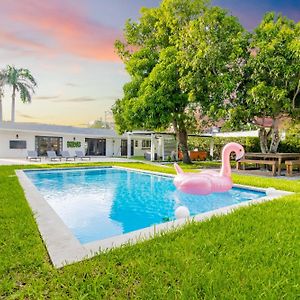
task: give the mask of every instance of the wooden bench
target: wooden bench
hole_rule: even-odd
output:
[[[241,165],[243,164],[243,170],[245,170],[245,165],[246,163],[251,164],[255,164],[257,168],[260,165],[271,165],[272,167],[272,176],[275,176],[276,174],[276,172],[277,162],[273,160],[260,160],[246,159],[242,159],[238,161],[237,160],[236,169],[239,170],[240,170]]]
[[[293,174],[293,167],[298,167],[298,171],[300,167],[300,160],[293,160],[291,161],[287,161],[285,162],[286,166],[286,175],[288,176],[292,176]]]

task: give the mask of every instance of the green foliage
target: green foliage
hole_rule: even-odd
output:
[[[4,85],[8,85],[12,87],[12,102],[11,117],[11,121],[14,122],[15,120],[15,101],[17,91],[20,95],[20,98],[23,103],[31,103],[32,94],[36,91],[34,89],[37,85],[35,78],[33,77],[31,73],[28,69],[20,68],[19,69],[12,66],[7,66],[6,69],[1,71],[0,86],[0,101],[2,94],[2,88]],[[1,109],[0,116],[0,122],[2,119],[2,103],[0,103],[0,111]]]
[[[282,114],[291,114],[295,108],[295,103],[293,103],[299,93],[300,73],[300,62],[298,54],[299,49],[297,47],[300,34],[300,23],[295,25],[295,22],[284,17],[273,13],[267,13],[264,17],[252,36],[250,42],[251,51],[245,67],[245,78],[248,75],[246,97],[246,103],[241,103],[248,105],[243,107],[244,111],[241,117],[246,121],[251,120],[256,116],[277,118]]]
[[[256,298],[279,299],[283,298],[292,299],[299,294],[300,246],[300,205],[299,201],[300,181],[291,181],[250,176],[234,175],[234,182],[265,187],[273,186],[278,189],[287,189],[299,193],[275,201],[240,209],[230,215],[219,217],[200,223],[191,223],[182,228],[147,241],[131,246],[124,246],[79,263],[68,266],[58,270],[52,266],[40,236],[32,214],[14,172],[15,168],[59,167],[64,166],[71,167],[70,163],[58,165],[8,166],[0,167],[1,188],[0,193],[0,242],[0,273],[1,277],[0,290],[0,299],[123,299],[130,298],[151,299],[155,298],[162,299],[176,298],[191,299],[210,299],[217,298],[236,299],[242,296],[251,299]],[[150,169],[154,171],[173,171],[173,168],[133,163],[125,164],[121,166]],[[73,166],[93,165],[88,163]]]
[[[67,147],[70,148],[80,148],[81,146],[81,142],[79,141],[67,141]]]
[[[273,119],[273,124],[270,132],[271,142],[269,147],[267,143],[267,135],[264,129],[261,130],[261,147],[263,152],[276,152],[280,140],[278,132],[278,120],[284,116],[299,117],[300,85],[300,58],[299,60],[300,46],[299,40],[300,32],[300,23],[295,24],[295,22],[275,13],[267,13],[252,35],[249,41],[249,55],[245,57],[244,62],[240,69],[241,77],[237,84],[237,89],[233,98],[228,101],[225,113],[233,128],[241,128],[243,125],[255,122],[260,125],[256,118],[269,118]]]
[[[246,152],[260,152],[260,142],[258,137],[249,137],[231,138],[227,138],[213,137],[214,145],[214,159],[221,159],[221,152],[224,145],[230,142],[236,142],[244,146]],[[300,137],[299,132],[300,131],[296,132],[297,129],[293,129],[292,131],[288,131],[285,140],[281,141],[278,148],[278,152],[287,153],[300,153]],[[190,138],[188,146],[189,146],[189,150],[197,149],[205,151],[209,153],[210,147],[211,138]]]
[[[278,149],[279,152],[283,152],[300,153],[300,124],[295,124],[291,126],[290,126],[289,130],[287,130],[286,136],[284,141],[281,141],[281,142]]]
[[[20,68],[19,69],[14,67],[15,66],[7,66],[6,71],[5,69],[6,79],[5,83],[10,86],[15,90],[20,93],[20,98],[23,103],[30,102],[31,102],[31,94],[34,93],[34,89],[37,85],[35,78],[33,77],[31,73],[28,69]]]
[[[132,81],[124,86],[124,97],[116,102],[113,111],[117,128],[120,133],[134,129],[143,129],[163,130],[172,126],[176,134],[185,161],[189,161],[187,150],[187,132],[196,130],[195,110],[201,110],[201,114],[209,114],[213,100],[216,107],[220,107],[219,100],[223,101],[225,93],[229,94],[232,90],[229,72],[229,65],[236,61],[243,51],[245,38],[244,30],[235,17],[228,15],[226,11],[218,7],[211,7],[208,0],[163,0],[158,8],[143,8],[138,22],[128,21],[125,26],[124,34],[125,42],[116,41],[115,46],[119,55],[123,60]]]
[[[221,153],[222,149],[227,143],[231,142],[235,142],[240,144],[244,147],[246,152],[260,152],[259,139],[255,137],[245,137],[235,138],[229,137],[231,138],[225,138],[215,137],[213,138],[214,148],[214,159],[220,159],[221,157]],[[190,138],[189,141],[189,149],[192,150],[196,148],[205,151],[209,153],[210,148],[211,138]]]

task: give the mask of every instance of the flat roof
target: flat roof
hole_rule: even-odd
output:
[[[123,136],[118,135],[115,130],[111,129],[93,128],[83,128],[71,126],[58,125],[42,124],[37,123],[5,122],[0,122],[0,130],[9,131],[37,132],[46,133],[59,134],[82,135],[87,136],[108,137],[119,138]]]

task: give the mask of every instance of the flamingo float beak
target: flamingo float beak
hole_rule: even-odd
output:
[[[243,150],[242,152],[236,155],[236,159],[234,160],[238,161],[240,160],[245,156],[243,155],[245,154]]]

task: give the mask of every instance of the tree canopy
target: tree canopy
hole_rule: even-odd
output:
[[[300,91],[300,23],[296,24],[290,19],[274,13],[267,13],[252,35],[249,41],[249,54],[241,69],[241,78],[238,84],[238,93],[229,104],[229,119],[233,126],[252,122],[260,126],[260,134],[261,148],[262,152],[276,152],[280,140],[279,133],[278,124],[281,119],[285,117],[299,117]],[[271,129],[267,130],[265,124],[265,120],[271,120]],[[268,146],[268,139],[271,135],[271,142]]]
[[[184,162],[190,162],[187,145],[187,134],[189,129],[196,125],[194,112],[196,107],[200,109],[203,114],[208,114],[212,107],[219,108],[223,107],[224,98],[232,93],[236,81],[229,76],[231,72],[231,65],[236,65],[245,51],[247,36],[243,28],[235,17],[228,15],[226,11],[218,7],[211,7],[209,1],[201,0],[163,0],[158,8],[142,8],[141,17],[137,22],[127,21],[124,31],[124,42],[116,41],[115,45],[119,55],[123,60],[132,81],[124,85],[124,97],[118,100],[113,108],[114,117],[119,132],[142,128],[159,130],[168,128],[172,125],[183,153]]]

